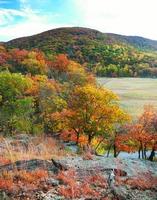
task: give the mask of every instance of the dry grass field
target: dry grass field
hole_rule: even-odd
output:
[[[144,105],[153,105],[156,109],[157,107],[157,79],[145,78],[97,78],[98,82],[99,83],[105,87],[112,90],[114,92],[120,97],[121,105],[122,107],[134,117],[138,116],[143,110]]]

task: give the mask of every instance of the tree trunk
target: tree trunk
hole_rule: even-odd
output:
[[[141,145],[142,155],[142,159],[144,159],[144,150],[143,143],[141,141]]]
[[[107,157],[109,157],[110,152],[112,145],[110,145],[107,152]]]
[[[147,153],[146,155],[147,149],[146,143],[144,146],[144,158],[147,159]]]
[[[144,149],[142,147],[142,159],[144,159]]]
[[[141,151],[142,153],[142,157],[143,159],[143,154],[142,150],[143,152],[142,146],[142,142],[140,140],[140,145],[138,153],[139,155],[139,160],[141,157]]]
[[[155,154],[155,148],[153,148],[149,157],[149,160],[152,161],[153,161]]]
[[[153,161],[155,154],[155,148],[157,144],[157,141],[156,141],[152,148],[151,155],[150,153],[149,160],[152,161]]]
[[[141,156],[140,157],[141,154],[141,149],[139,147],[138,153],[138,157],[140,160]]]
[[[114,149],[114,156],[116,159],[117,156],[117,152],[115,143],[113,147]]]
[[[78,146],[79,142],[79,139],[80,135],[78,131],[77,133],[77,139],[76,143]]]
[[[92,139],[92,135],[90,133],[88,136],[88,143],[90,146]]]
[[[155,154],[155,144],[152,149],[151,153],[148,160],[153,161]]]

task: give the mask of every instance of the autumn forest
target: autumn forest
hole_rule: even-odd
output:
[[[134,43],[130,44],[116,36],[112,35],[104,35],[91,29],[75,29],[64,29],[54,30],[52,36],[49,31],[44,34],[41,42],[41,35],[18,39],[5,43],[1,43],[0,50],[0,140],[2,145],[0,155],[0,168],[1,172],[0,179],[0,190],[13,199],[31,199],[30,195],[26,191],[30,191],[31,196],[37,190],[46,192],[54,188],[63,199],[75,199],[85,197],[108,200],[111,199],[123,199],[112,194],[104,193],[104,189],[110,191],[110,184],[99,169],[95,175],[86,176],[86,183],[84,184],[80,179],[81,175],[84,176],[82,171],[77,172],[74,168],[67,169],[62,162],[57,163],[56,159],[60,159],[72,156],[76,159],[80,155],[85,161],[94,162],[95,157],[116,158],[123,152],[130,154],[136,152],[138,162],[146,161],[155,164],[157,160],[156,156],[157,146],[157,110],[151,105],[145,105],[143,112],[135,119],[121,107],[118,95],[97,83],[97,77],[144,77],[157,78],[157,60],[156,51],[151,47],[148,51],[148,46],[137,46],[140,44]],[[157,177],[144,172],[138,182],[138,177],[122,180],[118,177],[124,176],[123,168],[119,167],[114,171],[116,178],[116,184],[135,188],[142,191],[148,189],[157,187]],[[29,165],[31,160],[38,163],[35,170],[30,170]],[[73,152],[64,144],[72,144],[77,150],[77,152]],[[27,162],[25,172],[19,167],[22,166],[21,161]],[[52,170],[47,170],[51,166],[47,160],[51,160],[55,168]],[[25,197],[19,197],[20,191],[25,191]],[[48,177],[53,178],[53,183],[48,183]],[[66,37],[72,37],[68,41]],[[48,40],[43,38],[48,36]],[[10,171],[10,166],[14,168]],[[38,199],[34,195],[33,199]],[[70,35],[66,33],[70,31]],[[42,164],[43,159],[45,164]],[[47,166],[46,169],[42,166]],[[116,160],[113,162],[120,162]],[[150,178],[152,182],[149,183]]]

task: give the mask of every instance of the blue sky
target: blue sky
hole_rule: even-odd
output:
[[[81,18],[77,12],[77,9],[75,9],[75,4],[73,0],[0,0],[0,41],[5,41],[9,40],[13,38],[24,36],[35,34],[50,29],[62,26],[74,26],[78,25]]]
[[[146,37],[157,40],[156,27],[157,11],[156,13],[157,4],[157,0],[90,0],[0,0],[0,41],[7,41],[14,38],[31,35],[45,31],[51,29],[59,27],[75,26],[79,26],[93,28],[99,30],[103,32],[109,32],[122,34],[127,35],[137,35]]]

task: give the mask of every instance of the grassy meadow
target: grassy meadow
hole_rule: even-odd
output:
[[[143,110],[144,105],[153,105],[156,109],[157,107],[157,79],[147,78],[98,78],[98,83],[99,83],[105,87],[112,90],[114,92],[120,97],[121,105],[122,107],[134,117],[138,116]]]

